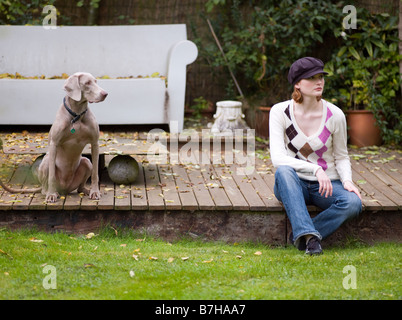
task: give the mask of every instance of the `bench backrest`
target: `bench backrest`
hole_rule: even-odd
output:
[[[38,76],[43,75],[47,77],[58,76],[64,73],[70,75],[78,71],[85,71],[99,77],[106,75],[110,77],[149,76],[158,71],[162,76],[167,74],[169,52],[172,46],[179,41],[187,39],[186,28],[184,24],[168,25],[114,26],[65,26],[54,29],[46,29],[41,26],[0,26],[0,73],[19,73],[24,76]]]

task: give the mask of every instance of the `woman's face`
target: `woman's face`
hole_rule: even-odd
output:
[[[324,79],[324,75],[321,73],[313,76],[309,78],[300,80],[296,85],[295,83],[295,88],[300,90],[303,96],[319,97],[323,95],[322,94],[324,89],[325,80]]]

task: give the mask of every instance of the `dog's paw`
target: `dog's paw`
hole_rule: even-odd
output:
[[[49,203],[55,203],[57,200],[59,196],[58,193],[48,193],[46,196],[46,202]]]
[[[91,190],[89,194],[89,198],[93,200],[99,200],[101,197],[99,190]]]

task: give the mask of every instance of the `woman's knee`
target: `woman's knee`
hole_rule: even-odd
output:
[[[355,193],[351,192],[350,208],[353,213],[352,217],[350,218],[354,218],[356,217],[361,213],[362,209],[362,203],[360,199]]]
[[[360,199],[356,194],[352,192],[348,192],[346,197],[342,197],[338,203],[340,204],[343,209],[344,207],[346,214],[347,212],[348,218],[346,219],[350,219],[355,218],[361,213],[362,209],[362,203]]]

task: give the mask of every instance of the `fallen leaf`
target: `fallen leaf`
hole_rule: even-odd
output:
[[[258,251],[253,254],[255,255],[259,255],[257,256],[262,255],[262,252]]]
[[[0,253],[7,256],[11,259],[13,259],[13,257],[11,255],[4,251],[0,249]]]
[[[140,260],[138,258],[138,255],[133,254],[132,256],[136,261]]]
[[[158,258],[156,257],[151,256],[150,258],[149,256],[149,260],[158,260]]]
[[[33,237],[29,239],[31,242],[40,243],[44,241],[39,239],[38,239],[34,237]]]
[[[96,266],[90,263],[86,264],[84,264],[84,267],[87,268],[95,267]]]
[[[132,269],[129,273],[129,274],[131,278],[135,276],[134,270],[133,272]]]
[[[186,261],[190,258],[188,257],[183,257],[181,259],[184,261]]]
[[[213,260],[213,258],[209,259],[211,260],[206,260],[202,262],[204,263],[211,263]]]
[[[92,232],[90,233],[88,233],[85,237],[86,239],[90,239],[96,235]]]
[[[172,263],[174,260],[174,258],[172,257],[168,259],[168,263]]]
[[[124,247],[128,246],[126,245],[128,244],[122,244],[119,246]]]

